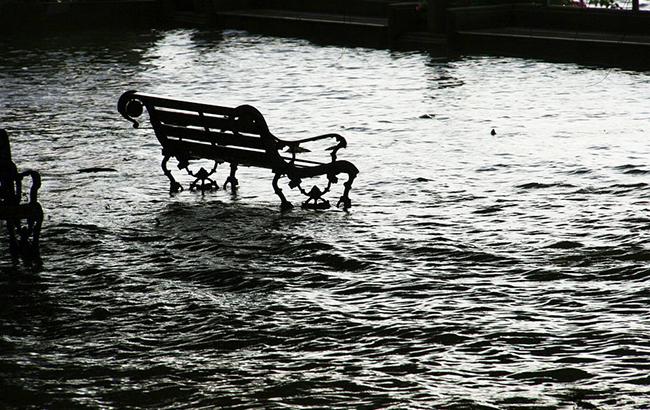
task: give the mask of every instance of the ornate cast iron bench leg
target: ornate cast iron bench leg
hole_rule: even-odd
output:
[[[274,191],[279,197],[281,200],[281,209],[284,210],[288,210],[293,208],[293,205],[286,198],[282,192],[282,191],[283,190],[278,187],[278,182],[281,176],[280,172],[275,174],[272,184]]]
[[[40,204],[35,210],[35,215],[28,218],[24,226],[19,223],[15,225],[19,234],[18,247],[21,253],[27,260],[35,262],[40,265],[41,261],[40,256],[40,247],[39,243],[40,237],[40,232],[43,219],[43,213]]]
[[[163,170],[163,173],[167,176],[170,181],[170,193],[172,194],[177,193],[181,191],[183,191],[183,189],[182,185],[175,180],[171,172],[167,167],[167,163],[170,158],[170,155],[165,155],[162,161],[161,166]]]
[[[313,186],[310,191],[306,194],[309,198],[303,202],[302,207],[306,209],[318,210],[322,210],[329,209],[330,205],[329,201],[323,198],[323,195],[326,194],[330,187],[329,186],[323,191],[316,186]]]
[[[40,250],[40,232],[43,220],[43,211],[39,205],[39,212],[35,220],[34,219],[32,230],[33,230],[32,237],[32,251],[31,253],[34,260],[39,264],[41,263]]]
[[[10,253],[13,258],[17,260],[20,254],[20,249],[19,242],[16,236],[16,223],[8,219],[6,223],[7,227],[7,230],[9,238],[9,247]]]
[[[350,173],[348,179],[344,184],[344,192],[337,204],[338,208],[342,203],[344,211],[345,210],[349,209],[351,206],[351,201],[349,198],[349,193],[351,189],[353,182],[357,175],[357,173]]]
[[[238,165],[235,163],[231,163],[230,167],[231,169],[230,175],[227,178],[223,185],[223,189],[225,190],[228,184],[230,184],[232,193],[235,193],[238,186],[238,181],[235,175],[238,168]]]
[[[337,174],[342,173],[347,174],[348,178],[344,184],[344,191],[336,206],[338,207],[342,205],[344,210],[348,210],[351,206],[351,202],[349,195],[352,185],[359,171],[354,165],[346,161],[339,161],[332,164],[327,176],[328,181],[327,185],[323,190],[314,185],[309,192],[303,189],[301,185],[301,179],[297,177],[293,176],[289,184],[290,188],[298,187],[301,193],[309,198],[301,204],[304,209],[323,210],[328,209],[330,206],[330,202],[322,197],[329,192],[332,185],[338,182]]]
[[[15,259],[21,257],[26,261],[30,263],[35,263],[38,267],[42,263],[40,255],[40,235],[43,219],[43,210],[39,203],[35,203],[30,206],[30,216],[26,217],[24,223],[19,219],[7,219],[6,223],[9,236],[9,246],[11,256]]]
[[[190,190],[199,189],[203,194],[205,191],[218,190],[218,184],[208,176],[212,175],[216,171],[217,163],[215,162],[214,168],[210,173],[204,168],[202,166],[196,174],[192,173],[188,168],[187,173],[195,177],[195,181],[190,184]]]

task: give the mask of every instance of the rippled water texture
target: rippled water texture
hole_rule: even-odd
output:
[[[650,402],[649,229],[650,74],[510,58],[471,57],[447,60],[420,53],[313,45],[307,41],[256,36],[240,32],[181,31],[90,33],[36,39],[0,38],[0,125],[8,130],[19,167],[40,169],[44,180],[40,198],[46,210],[42,249],[45,267],[38,274],[10,263],[5,244],[1,249],[0,407],[205,407],[308,408],[648,408]],[[187,191],[170,198],[160,167],[160,149],[149,126],[136,131],[115,112],[117,97],[128,88],[228,105],[251,103],[263,111],[274,134],[287,139],[339,131],[350,143],[341,155],[362,170],[352,190],[352,211],[280,213],[268,170],[242,169],[238,196],[222,191],[203,196]],[[89,167],[113,168],[115,172],[79,173]]]

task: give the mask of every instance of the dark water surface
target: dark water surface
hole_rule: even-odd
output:
[[[444,60],[418,53],[314,45],[306,41],[255,36],[240,32],[212,33],[182,30],[157,32],[93,33],[33,39],[0,38],[0,125],[9,131],[17,164],[43,173],[41,199],[46,211],[42,250],[45,267],[38,274],[10,263],[5,244],[0,249],[0,407],[68,408],[91,407],[216,408],[325,408],[646,409],[650,407],[650,297],[649,74],[509,58],[479,57]],[[349,148],[340,154],[362,170],[352,190],[352,211],[280,213],[268,170],[241,169],[238,196],[221,191],[204,196],[187,191],[170,198],[160,167],[160,149],[148,125],[136,131],[114,110],[119,95],[129,88],[227,105],[254,104],[264,113],[274,134],[288,139],[338,131],[348,138]],[[115,172],[79,173],[89,167],[113,168]]]

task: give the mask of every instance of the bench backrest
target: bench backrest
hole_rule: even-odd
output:
[[[0,129],[0,205],[7,206],[19,205],[23,198],[23,178],[27,177],[31,177],[31,185],[29,188],[29,203],[33,204],[37,202],[37,192],[41,185],[41,179],[40,174],[36,171],[30,170],[19,172],[15,164],[12,159],[10,143],[8,134],[4,129]]]
[[[271,134],[261,113],[253,107],[246,105],[233,108],[179,100],[127,90],[120,98],[117,110],[137,127],[139,123],[135,118],[142,114],[143,107],[146,107],[155,134],[166,154],[176,157],[183,166],[194,157],[204,157],[249,165],[273,168],[287,166],[284,160],[278,153],[277,147],[278,139]]]
[[[16,166],[12,160],[10,144],[8,134],[4,129],[0,129],[0,203],[5,204],[17,204],[20,200],[16,193],[15,182],[18,174]]]

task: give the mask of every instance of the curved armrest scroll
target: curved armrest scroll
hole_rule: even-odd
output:
[[[143,112],[143,103],[138,99],[136,90],[130,90],[123,93],[120,97],[118,101],[117,108],[119,113],[126,119],[132,122],[134,128],[139,128],[139,122],[133,117],[139,117]]]
[[[288,147],[288,152],[292,153],[295,160],[295,153],[305,152],[309,152],[309,150],[299,147],[299,145],[303,143],[316,141],[329,138],[333,138],[337,140],[337,144],[326,149],[332,151],[331,155],[333,160],[336,160],[336,154],[339,149],[347,147],[347,143],[344,137],[338,134],[332,133],[321,135],[298,140],[287,141],[278,139],[278,150],[284,147]]]
[[[38,190],[41,186],[41,178],[40,173],[32,170],[29,170],[18,173],[18,177],[16,181],[16,186],[17,194],[19,198],[22,193],[22,179],[28,176],[32,178],[32,183],[30,188],[29,199],[29,203],[32,204],[37,202],[37,194]]]
[[[305,138],[305,139],[287,141],[285,140],[278,140],[279,146],[278,148],[282,148],[286,146],[296,146],[302,143],[310,142],[328,138],[335,138],[338,142],[343,141],[344,145],[346,145],[344,137],[338,134],[330,133],[329,134],[325,134],[317,136]]]

